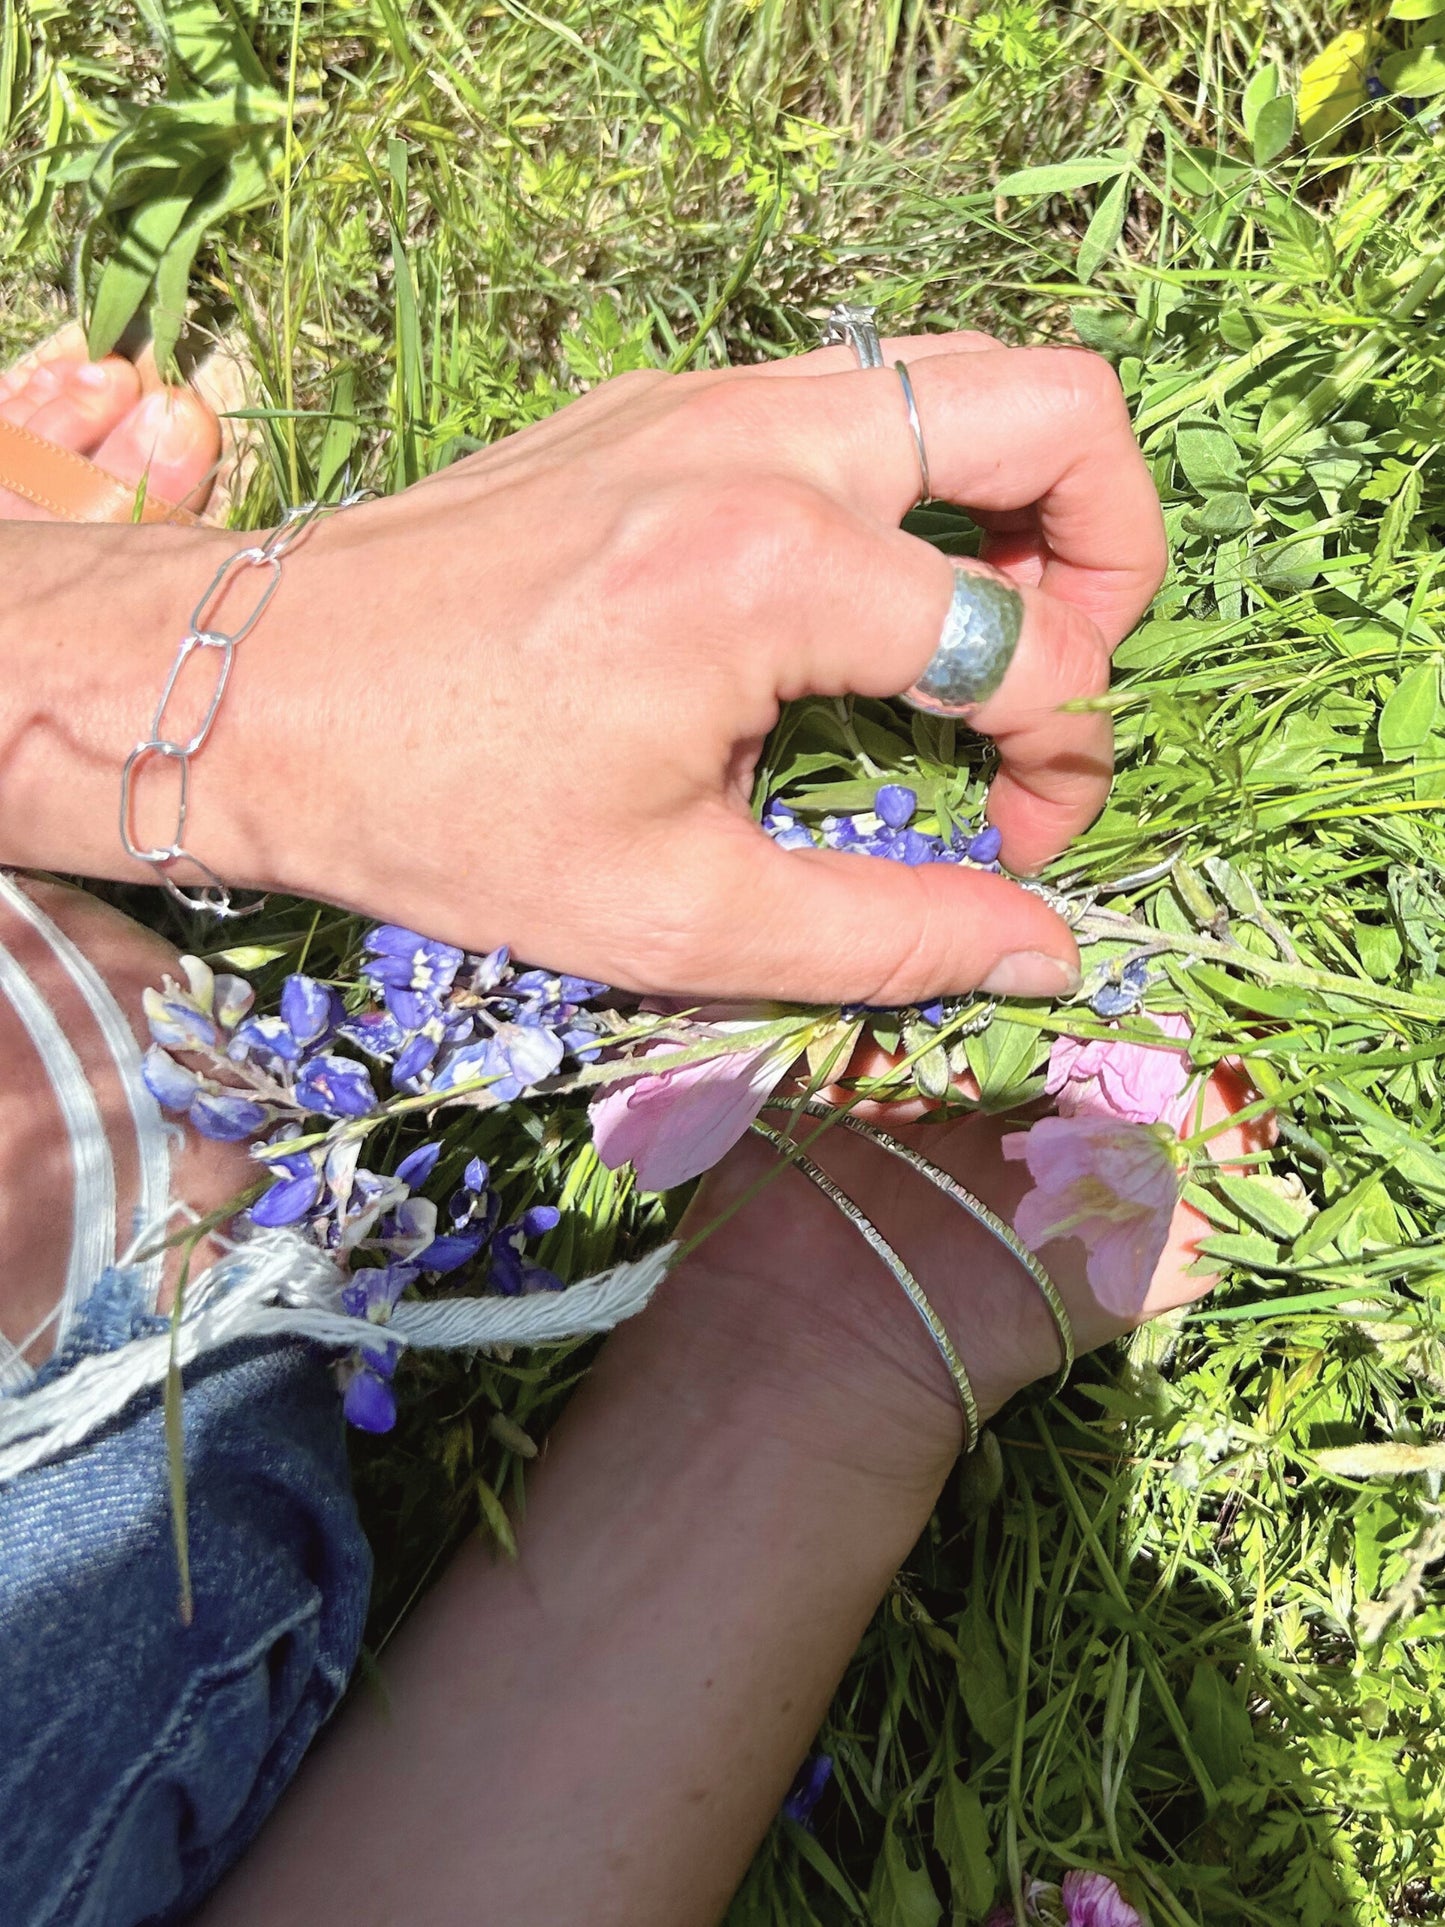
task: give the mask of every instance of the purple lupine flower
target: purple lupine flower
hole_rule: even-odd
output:
[[[940,999],[929,1004],[918,1008],[918,1015],[925,1022],[936,1028],[942,1025],[945,1019],[945,1006],[944,1001]]]
[[[342,1016],[339,1000],[328,986],[307,975],[297,973],[286,977],[280,1000],[280,1017],[301,1049],[309,1049],[336,1028]]]
[[[164,992],[147,987],[143,993],[143,1006],[153,1041],[162,1047],[190,1051],[202,1051],[212,1049],[218,1041],[217,1028],[211,1017],[199,1008],[192,998],[181,992],[168,980],[169,989]]]
[[[527,1208],[519,1222],[523,1237],[530,1240],[541,1237],[557,1227],[561,1217],[560,1209],[552,1205],[538,1205]]]
[[[407,985],[395,985],[387,984],[382,991],[386,1009],[393,1016],[404,1031],[411,1032],[441,1021],[441,1006],[430,990],[416,990]]]
[[[315,1160],[304,1152],[267,1160],[273,1171],[279,1174],[268,1190],[252,1204],[250,1214],[253,1221],[261,1226],[272,1227],[294,1224],[307,1216],[314,1208],[322,1193],[322,1176]]]
[[[194,1098],[187,1113],[188,1121],[206,1138],[221,1141],[240,1141],[258,1136],[270,1120],[271,1114],[264,1106],[238,1093],[215,1089],[202,1089]]]
[[[365,1116],[376,1108],[377,1098],[366,1069],[355,1061],[332,1053],[320,1053],[302,1065],[295,1084],[295,1099],[306,1110],[337,1118]]]
[[[397,1053],[392,1066],[392,1081],[394,1088],[415,1093],[420,1087],[420,1080],[431,1067],[441,1047],[441,1039],[428,1029],[417,1031]]]
[[[392,1385],[373,1371],[364,1367],[351,1376],[344,1392],[343,1409],[346,1420],[357,1429],[375,1434],[385,1434],[395,1427],[397,1416],[397,1401]]]
[[[784,1816],[811,1831],[813,1814],[832,1776],[833,1764],[831,1757],[823,1753],[817,1753],[804,1760],[795,1776],[781,1809]]]
[[[896,831],[904,829],[910,822],[917,808],[917,796],[915,790],[899,784],[885,784],[877,790],[874,801],[874,812],[888,828]]]
[[[420,1278],[421,1268],[415,1263],[397,1262],[379,1267],[370,1267],[353,1272],[349,1281],[340,1294],[343,1308],[348,1314],[376,1322],[384,1322],[403,1293]]]
[[[482,995],[494,988],[500,983],[508,971],[510,963],[510,946],[503,945],[489,953],[475,963],[469,975],[468,986],[474,994]]]
[[[969,861],[983,866],[998,861],[1002,843],[1002,835],[995,825],[989,824],[968,840],[964,853]]]
[[[486,1242],[486,1233],[480,1229],[467,1230],[439,1234],[417,1254],[416,1261],[421,1268],[440,1276],[449,1274],[476,1258]]]
[[[236,1028],[228,1046],[227,1055],[235,1062],[259,1061],[264,1069],[275,1071],[283,1066],[297,1063],[302,1055],[302,1046],[285,1020],[279,1015],[250,1016]]]
[[[380,984],[441,993],[450,988],[464,960],[464,953],[454,946],[427,938],[401,925],[378,925],[370,931],[365,940],[366,955],[362,964],[362,970]]]
[[[146,1052],[142,1064],[143,1081],[153,1097],[165,1109],[187,1111],[202,1087],[199,1075],[180,1064],[158,1045],[153,1044]]]
[[[442,1145],[440,1141],[433,1141],[410,1152],[398,1165],[394,1174],[397,1180],[413,1188],[419,1187],[430,1178],[441,1155]]]
[[[362,1049],[367,1055],[380,1060],[391,1059],[406,1041],[405,1031],[388,1010],[380,1009],[361,1013],[344,1021],[338,1028],[338,1036]]]

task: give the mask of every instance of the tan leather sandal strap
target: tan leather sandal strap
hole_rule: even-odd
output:
[[[0,420],[0,486],[12,490],[57,519],[80,522],[128,522],[194,524],[200,520],[193,512],[170,503],[148,492],[137,516],[137,486],[117,478],[76,453],[55,446],[22,427]]]

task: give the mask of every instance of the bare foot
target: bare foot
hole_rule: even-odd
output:
[[[139,485],[143,477],[148,491],[165,501],[198,511],[204,507],[221,452],[221,429],[217,416],[202,398],[189,388],[156,386],[147,394],[138,368],[114,354],[92,363],[86,353],[84,335],[78,324],[69,324],[0,376],[0,417],[56,446],[85,457],[129,484]],[[47,512],[11,490],[0,488],[0,519],[51,520]]]

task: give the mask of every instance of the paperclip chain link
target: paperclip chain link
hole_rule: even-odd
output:
[[[228,886],[184,843],[190,802],[190,766],[209,738],[229,682],[236,649],[258,622],[277,589],[285,556],[319,518],[363,500],[371,491],[358,489],[331,503],[309,502],[287,510],[278,526],[259,544],[236,551],[221,564],[191,614],[188,629],[180,641],[147,735],[127,756],[122,773],[119,815],[120,841],[129,856],[152,867],[161,886],[185,908],[222,919],[249,916],[263,907],[266,897],[238,906]],[[142,846],[135,837],[135,803],[138,777],[158,760],[177,765],[179,783],[174,831],[168,843]],[[197,653],[207,655],[213,670],[210,692],[197,725],[179,741],[170,732],[167,716],[187,662]],[[224,630],[207,620],[233,584],[250,571],[260,574],[253,601],[240,623]],[[201,872],[205,881],[188,889],[175,882],[171,867],[186,862]]]

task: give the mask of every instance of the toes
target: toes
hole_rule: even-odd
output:
[[[140,387],[132,365],[114,356],[98,362],[47,362],[33,372],[22,390],[0,406],[0,414],[51,444],[87,456],[115,429],[136,402]]]
[[[148,490],[170,502],[195,509],[202,505],[220,455],[221,427],[213,411],[190,389],[161,389],[140,401],[92,452],[97,465],[133,485],[145,477]]]
[[[44,365],[64,362],[79,363],[89,360],[84,331],[78,323],[71,322],[65,325],[0,374],[0,403],[6,402],[21,391],[35,372]]]

